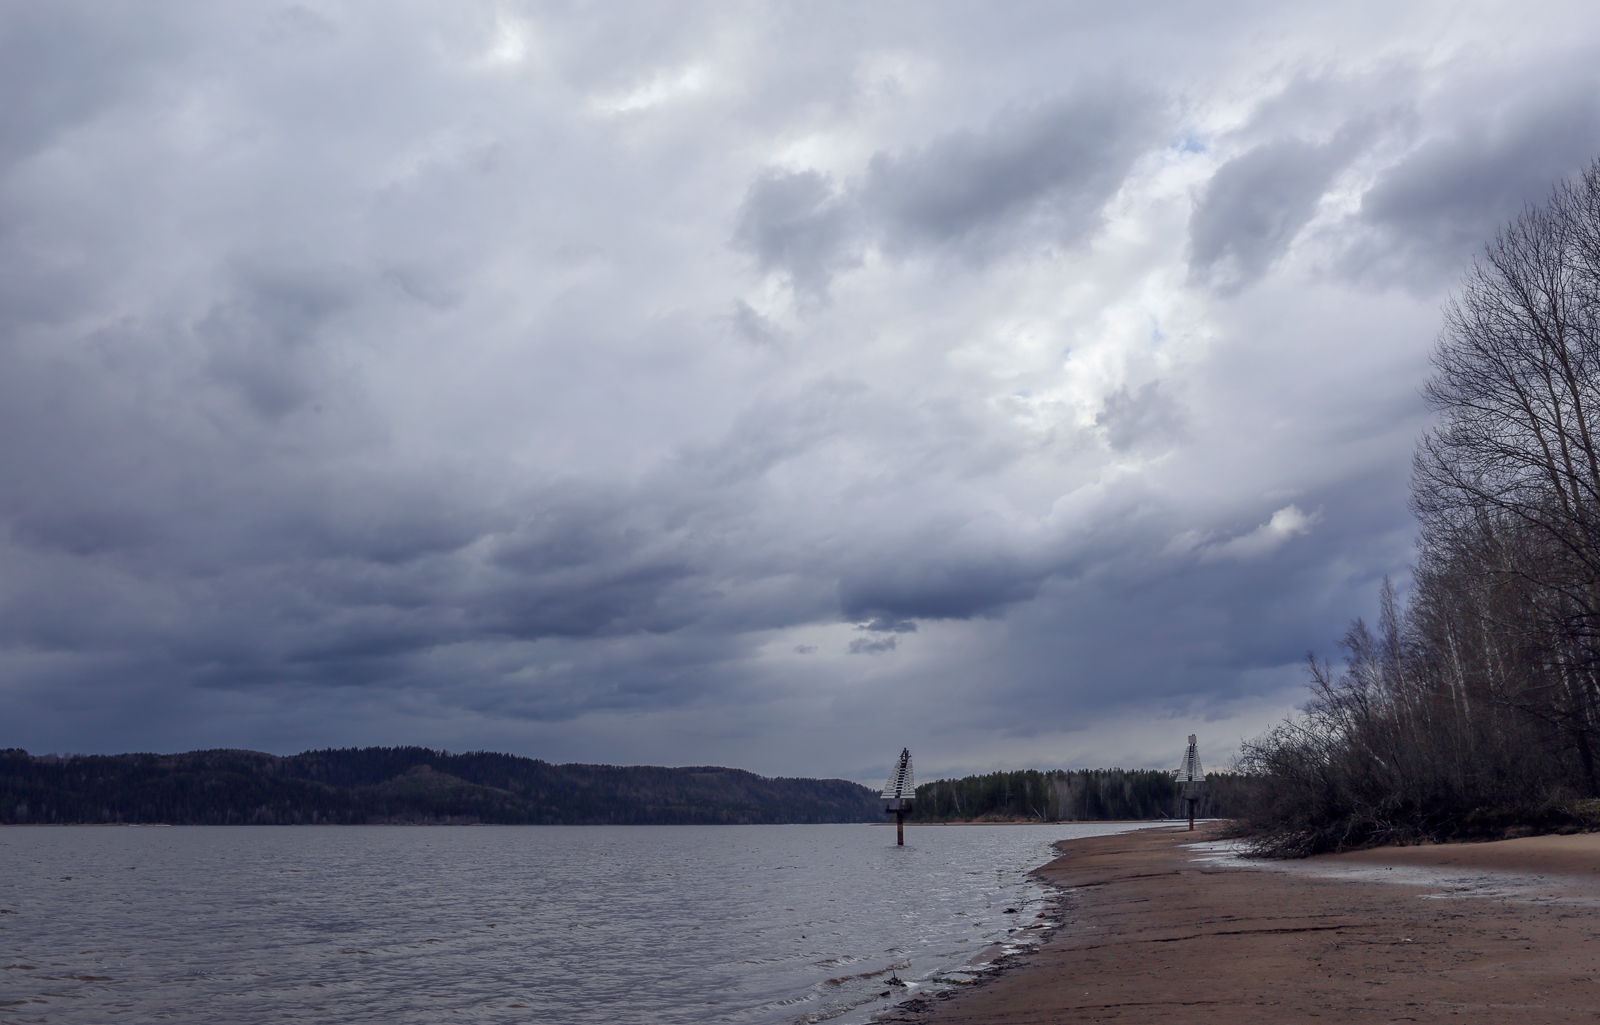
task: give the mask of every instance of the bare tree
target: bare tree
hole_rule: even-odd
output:
[[[1480,573],[1516,580],[1520,601],[1492,627],[1515,633],[1522,658],[1547,668],[1548,679],[1524,682],[1520,704],[1568,730],[1583,759],[1592,790],[1596,663],[1600,661],[1600,161],[1578,179],[1558,186],[1545,206],[1529,209],[1496,236],[1449,307],[1425,395],[1440,419],[1419,443],[1413,473],[1413,505],[1423,524],[1423,549],[1440,560],[1474,565]]]
[[[1244,819],[1265,852],[1293,855],[1399,839],[1503,834],[1505,830],[1580,828],[1600,824],[1596,803],[1579,800],[1600,793],[1594,748],[1600,743],[1600,356],[1600,165],[1598,160],[1579,179],[1558,185],[1545,205],[1528,209],[1494,238],[1448,307],[1425,393],[1438,421],[1419,442],[1414,462],[1412,501],[1423,530],[1407,609],[1385,580],[1376,632],[1358,620],[1344,638],[1345,670],[1310,659],[1312,698],[1301,714],[1246,746],[1241,763],[1258,781]]]

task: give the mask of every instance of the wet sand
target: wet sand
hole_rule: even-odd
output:
[[[1252,863],[1185,846],[1215,836],[1168,827],[1074,841],[1040,873],[1066,892],[1063,927],[1043,945],[979,984],[904,1005],[880,1020],[938,1025],[1091,1022],[1143,1023],[1434,1022],[1532,1023],[1600,1020],[1600,835],[1541,837],[1490,843],[1384,849],[1285,863]]]

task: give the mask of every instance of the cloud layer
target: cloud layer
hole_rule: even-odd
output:
[[[1308,14],[1248,3],[1215,13],[878,5],[606,7],[313,3],[238,9],[183,2],[122,13],[95,4],[11,2],[1,20],[0,261],[0,742],[45,751],[422,743],[588,761],[736,764],[766,773],[870,777],[905,743],[929,774],[1021,765],[1175,764],[1185,732],[1200,732],[1213,762],[1299,700],[1297,662],[1373,605],[1377,579],[1406,572],[1405,479],[1439,302],[1488,234],[1600,151],[1597,15],[1581,5],[1395,11],[1376,4]]]

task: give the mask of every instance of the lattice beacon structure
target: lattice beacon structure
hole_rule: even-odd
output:
[[[903,748],[889,776],[881,793],[881,798],[886,801],[886,813],[892,813],[896,816],[897,832],[897,844],[904,845],[904,832],[903,828],[904,816],[915,796],[915,785],[911,754],[908,748]]]
[[[1180,799],[1187,803],[1189,830],[1194,829],[1195,808],[1203,793],[1206,786],[1204,774],[1198,754],[1196,735],[1189,735],[1187,748],[1184,758],[1174,773],[1178,786]]]

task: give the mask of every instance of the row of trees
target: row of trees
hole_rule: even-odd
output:
[[[1187,807],[1180,807],[1172,773],[1158,770],[1101,769],[1045,772],[1034,770],[999,772],[920,784],[909,820],[923,822],[990,820],[1079,821],[1142,820],[1184,817]],[[1236,813],[1238,778],[1215,773],[1196,813],[1203,817],[1228,817]]]
[[[1449,306],[1425,395],[1438,418],[1414,456],[1412,504],[1421,524],[1419,556],[1406,608],[1385,581],[1375,630],[1358,621],[1343,640],[1347,665],[1341,672],[1311,660],[1313,699],[1303,715],[1247,746],[1243,765],[1261,781],[1244,819],[1268,852],[1291,855],[1380,842],[1575,827],[1586,821],[1600,788],[1596,765],[1600,723],[1600,164],[1599,160],[1578,179],[1559,186],[1544,206],[1529,210],[1499,233]]]

